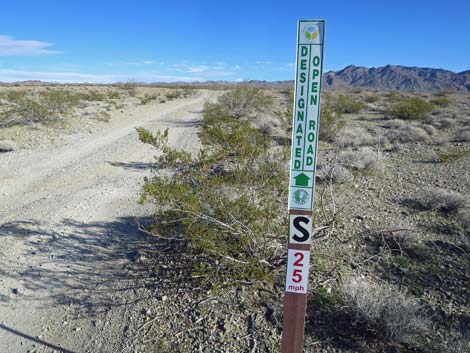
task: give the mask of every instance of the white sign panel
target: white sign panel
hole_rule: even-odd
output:
[[[309,266],[310,260],[310,251],[289,249],[288,252],[287,277],[286,278],[286,292],[301,293],[307,293],[308,279]]]
[[[297,58],[295,92],[295,100],[292,135],[291,171],[290,176],[289,209],[308,210],[313,210],[315,182],[315,176],[318,142],[320,111],[320,100],[322,79],[323,57],[324,21],[299,21],[297,44]]]
[[[312,227],[312,215],[301,215],[291,214],[290,217],[289,235],[290,239],[289,238],[289,243],[298,244],[311,244],[312,238],[311,239]]]

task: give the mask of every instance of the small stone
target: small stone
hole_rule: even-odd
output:
[[[15,142],[10,140],[4,140],[0,141],[0,153],[5,152],[9,152],[13,151],[17,149],[17,146]]]
[[[19,295],[25,295],[26,291],[24,287],[19,287],[17,288],[13,288],[12,291],[14,294]]]
[[[165,295],[161,297],[161,301],[165,302],[168,298],[167,299],[167,295],[166,297]]]

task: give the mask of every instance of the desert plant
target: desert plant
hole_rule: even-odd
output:
[[[221,95],[218,100],[218,103],[214,104],[206,104],[205,111],[210,115],[226,116],[238,119],[243,117],[247,117],[256,112],[267,110],[272,104],[272,98],[266,95],[265,92],[260,89],[247,86],[240,86]]]
[[[444,163],[448,163],[456,161],[461,159],[467,156],[470,156],[470,150],[466,149],[452,148],[448,148],[444,150],[437,152],[437,155],[440,162]]]
[[[436,211],[449,214],[450,213],[455,213],[466,206],[467,201],[465,196],[455,191],[449,191],[444,189],[438,188],[428,188],[423,190],[418,200],[418,201],[424,209]]]
[[[145,97],[140,97],[141,104],[144,105],[145,105],[157,99],[158,99],[159,96],[156,94],[149,94],[147,93],[143,96]]]
[[[351,149],[340,152],[338,157],[340,162],[344,165],[355,170],[380,170],[383,166],[384,158],[380,150],[375,151],[369,147],[362,147],[357,150],[353,150]]]
[[[383,138],[382,141],[376,136],[371,135],[368,131],[360,127],[350,127],[342,129],[335,137],[334,140],[337,145],[345,147],[350,147],[367,146],[376,145],[381,142],[385,142]]]
[[[320,124],[320,133],[319,140],[325,142],[333,142],[336,136],[345,126],[345,122],[343,118],[341,113],[333,110],[328,104],[324,104],[321,109]]]
[[[376,94],[372,94],[368,95],[364,98],[365,102],[370,103],[375,103],[379,101],[380,101],[380,96]]]
[[[388,130],[385,135],[390,142],[394,143],[398,142],[402,143],[415,142],[425,142],[430,140],[429,134],[422,128],[418,126],[409,124],[392,129]]]
[[[430,325],[429,320],[423,314],[423,309],[416,299],[407,295],[405,293],[387,285],[374,283],[358,277],[353,277],[343,283],[341,287],[341,292],[344,299],[350,306],[357,320],[363,321],[379,333],[394,340],[402,342],[407,342],[418,336],[425,334],[429,329]]]
[[[342,113],[357,113],[363,109],[365,108],[365,104],[346,95],[340,95],[333,100],[332,104],[332,108],[336,111]]]
[[[240,117],[247,113],[245,101],[241,100],[241,107],[232,104],[226,111],[236,116],[215,115],[212,108],[204,113],[200,136],[202,147],[197,157],[168,145],[168,132],[153,134],[142,128],[138,129],[140,140],[153,146],[161,153],[156,162],[159,169],[166,168],[172,172],[163,174],[159,173],[146,180],[142,197],[142,202],[150,202],[156,206],[152,224],[146,227],[146,232],[162,237],[181,240],[188,246],[188,260],[192,265],[193,275],[208,285],[220,286],[233,285],[248,281],[271,281],[272,270],[281,264],[279,248],[285,231],[286,216],[282,209],[286,201],[285,182],[288,175],[286,165],[288,154],[270,148],[271,144],[269,137]],[[225,97],[214,103],[208,103],[209,107],[219,106],[229,98]]]
[[[435,106],[427,101],[423,99],[418,97],[412,98],[406,98],[395,103],[388,109],[387,114],[389,116],[392,118],[412,120],[415,119],[422,119],[428,116],[433,110]]]
[[[341,165],[337,164],[329,164],[331,163],[323,164],[323,163],[317,166],[316,177],[322,180],[327,181],[331,181],[334,183],[346,183],[352,181],[354,178],[354,176],[348,169]]]
[[[464,129],[466,130],[462,130],[458,131],[455,137],[455,140],[461,142],[470,142],[470,129]]]
[[[449,98],[447,96],[443,95],[433,99],[430,101],[431,103],[436,105],[440,107],[447,107],[449,106],[451,102]]]

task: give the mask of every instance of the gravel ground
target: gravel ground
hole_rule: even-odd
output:
[[[144,176],[148,175],[154,152],[150,147],[139,142],[134,127],[141,126],[152,129],[170,127],[170,143],[191,151],[196,151],[198,143],[194,127],[205,100],[211,95],[207,92],[201,90],[189,98],[136,106],[128,106],[113,112],[109,123],[93,123],[64,131],[53,139],[42,130],[35,137],[37,146],[22,145],[16,151],[0,154],[0,351],[16,353],[31,352],[134,352],[133,336],[128,330],[136,316],[144,315],[140,306],[145,299],[156,300],[155,289],[146,289],[147,267],[144,262],[149,240],[135,228],[134,217],[147,215],[151,210],[137,203]]]

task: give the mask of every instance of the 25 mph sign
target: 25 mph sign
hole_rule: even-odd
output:
[[[312,214],[314,202],[315,182],[315,175],[317,156],[320,115],[320,101],[321,95],[325,20],[300,20],[298,24],[294,114],[293,118],[291,164],[289,192],[289,231],[288,254],[285,295],[284,302],[284,316],[282,346],[282,353],[301,353],[303,348],[305,321],[312,227]]]

